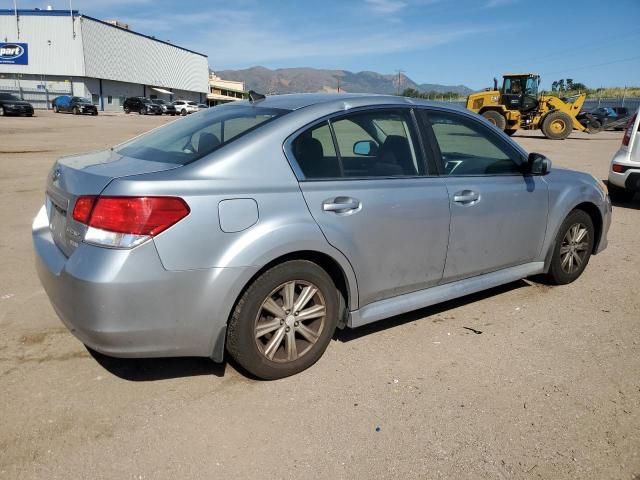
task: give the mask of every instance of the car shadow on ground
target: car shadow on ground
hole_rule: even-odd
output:
[[[435,305],[378,321],[355,329],[347,328],[335,332],[334,339],[340,342],[347,342],[358,339],[364,336],[376,333],[435,315],[482,300],[514,290],[532,286],[526,280],[519,280],[514,282],[445,302]],[[468,326],[464,327],[473,331],[474,324],[470,321]]]
[[[211,359],[202,357],[147,358],[143,359],[130,359],[110,357],[87,348],[92,357],[104,368],[114,375],[122,379],[137,382],[152,381],[194,376],[211,375],[218,377],[224,377],[226,363],[215,363]]]
[[[217,363],[208,358],[200,357],[182,357],[148,358],[135,359],[110,357],[87,348],[88,352],[105,370],[122,379],[135,382],[154,381],[193,376],[212,375],[223,378],[228,364],[242,375],[248,378],[255,379],[255,377],[227,357],[223,363]],[[340,342],[347,342],[411,322],[514,290],[531,286],[527,281],[520,280],[511,283],[411,312],[386,319],[354,329],[346,328],[335,332],[333,339]],[[473,331],[473,322],[469,322],[468,328]]]

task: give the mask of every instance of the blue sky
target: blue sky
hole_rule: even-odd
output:
[[[476,89],[489,86],[493,78],[507,72],[533,71],[541,74],[545,89],[557,78],[572,78],[591,87],[606,86],[640,85],[640,0],[584,0],[571,2],[559,0],[325,0],[321,1],[247,0],[222,1],[170,0],[72,0],[73,8],[101,19],[120,19],[130,24],[132,29],[207,54],[212,69],[243,68],[258,65],[274,68],[299,66],[393,73],[400,68],[417,83],[464,84]],[[55,8],[69,8],[69,1],[53,0],[45,1],[17,0],[19,8],[43,8],[50,3]],[[2,8],[13,8],[13,0],[1,0]]]

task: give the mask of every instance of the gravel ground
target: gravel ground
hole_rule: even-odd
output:
[[[527,280],[339,334],[317,365],[302,374],[275,382],[252,381],[228,364],[215,364],[205,359],[118,360],[91,354],[59,323],[33,269],[30,223],[42,202],[46,173],[57,156],[107,147],[168,121],[170,117],[113,116],[81,117],[38,112],[35,118],[0,118],[0,334],[0,479],[91,479],[265,478],[622,479],[640,479],[640,257],[637,253],[640,230],[640,198],[630,205],[615,206],[607,250],[593,259],[582,277],[571,285],[551,288]],[[547,154],[556,165],[582,170],[606,179],[609,160],[620,144],[621,133],[607,132],[592,136],[576,133],[567,141],[553,142],[531,133],[514,136],[526,149]]]

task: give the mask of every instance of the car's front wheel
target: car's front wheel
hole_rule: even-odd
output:
[[[580,276],[586,267],[590,258],[595,240],[593,223],[590,216],[585,211],[576,209],[572,211],[563,222],[558,232],[548,273],[548,277],[551,282],[559,285],[573,282]]]
[[[298,373],[308,368],[318,360],[326,349],[336,328],[339,312],[339,294],[330,276],[316,264],[306,260],[293,260],[278,265],[266,271],[253,282],[238,301],[227,328],[227,350],[236,361],[251,374],[263,379],[278,379]]]

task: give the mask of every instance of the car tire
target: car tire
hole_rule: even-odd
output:
[[[139,115],[147,115],[147,109],[143,107],[139,111]]]
[[[327,272],[316,264],[305,260],[291,260],[271,268],[254,280],[239,299],[231,316],[227,329],[227,351],[237,363],[251,374],[261,379],[270,380],[286,377],[300,372],[312,366],[324,353],[334,333],[338,321],[340,305],[339,292]],[[295,306],[310,316],[302,321],[295,311]]]
[[[504,132],[509,136],[510,136],[514,135],[517,130],[518,129],[505,129]]]
[[[488,110],[484,112],[483,111],[482,116],[499,129],[504,131],[506,127],[506,120],[504,116],[500,113],[494,110]]]
[[[573,129],[572,119],[569,115],[561,111],[553,111],[544,118],[542,125],[542,132],[547,138],[555,140],[563,140],[569,137]]]
[[[74,107],[73,110],[73,114],[75,115],[79,115],[80,113],[80,112],[78,107]]]
[[[547,277],[551,284],[561,285],[573,282],[582,274],[589,261],[595,240],[593,223],[589,214],[582,210],[576,209],[567,216],[561,225],[557,235]]]
[[[5,116],[7,115],[4,106],[0,106],[0,116]]]
[[[59,113],[59,107],[56,105],[54,105],[53,108],[54,113]]]
[[[187,114],[187,113],[186,109],[182,109],[180,113],[181,113],[181,116],[186,116]]]
[[[98,114],[97,110],[96,112],[95,110],[93,113],[92,111],[92,116],[97,116]]]
[[[131,112],[129,107],[124,107],[124,113],[126,114],[130,114],[130,112]]]
[[[619,203],[627,203],[632,201],[635,195],[634,191],[621,187],[614,185],[608,182],[608,189],[609,195],[612,201]]]

